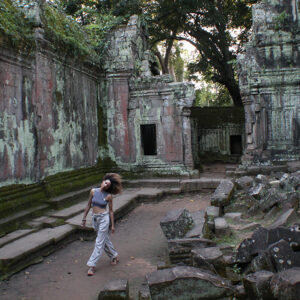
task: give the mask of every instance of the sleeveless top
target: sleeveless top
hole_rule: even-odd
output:
[[[104,191],[101,192],[100,188],[95,188],[94,190],[93,188],[94,194],[92,198],[92,207],[97,206],[104,209],[106,208],[108,201],[107,202],[106,197],[110,194]]]

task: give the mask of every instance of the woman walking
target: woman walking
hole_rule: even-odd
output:
[[[94,250],[87,263],[88,267],[89,267],[88,274],[90,276],[94,275],[96,264],[100,258],[104,250],[111,260],[111,264],[117,264],[119,260],[118,254],[109,238],[109,226],[111,223],[111,232],[114,233],[115,231],[114,222],[113,203],[112,194],[117,194],[122,191],[122,187],[121,178],[119,174],[113,173],[107,173],[104,177],[102,182],[100,188],[95,188],[91,190],[89,198],[88,203],[84,212],[82,222],[82,226],[86,227],[86,217],[91,207],[92,207],[93,217],[93,227],[96,232],[97,230],[97,238],[96,238]],[[106,208],[108,203],[108,209]]]

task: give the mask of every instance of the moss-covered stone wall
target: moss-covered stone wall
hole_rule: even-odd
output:
[[[246,151],[243,159],[245,163],[271,163],[275,162],[300,159],[300,108],[299,101],[300,89],[299,85],[300,77],[300,12],[299,1],[293,0],[265,0],[253,6],[253,14],[252,37],[246,48],[246,52],[238,57],[239,75],[240,88],[245,109],[246,129]]]
[[[12,184],[32,184],[52,175],[81,168],[89,168],[98,165],[100,148],[106,146],[106,137],[104,133],[106,119],[103,113],[103,101],[101,91],[105,82],[100,78],[103,73],[94,58],[92,51],[87,54],[88,43],[84,43],[85,39],[84,34],[77,29],[76,24],[60,14],[58,10],[42,1],[15,1],[6,0],[1,3],[0,40],[0,151],[0,187]],[[18,30],[28,35],[23,36],[17,34]],[[23,21],[13,19],[17,17],[22,17]]]

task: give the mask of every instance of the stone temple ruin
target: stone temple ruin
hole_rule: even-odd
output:
[[[198,175],[202,162],[208,159],[235,162],[242,156],[242,164],[235,170],[227,170],[227,179],[220,183],[211,198],[211,206],[204,211],[190,212],[184,209],[169,212],[160,224],[168,243],[169,261],[159,263],[157,271],[147,275],[139,294],[139,300],[170,299],[300,299],[300,262],[299,203],[300,199],[299,146],[300,127],[299,104],[299,33],[300,21],[299,0],[266,0],[253,6],[253,20],[252,37],[244,53],[238,57],[239,79],[245,112],[225,107],[216,125],[203,121],[219,113],[216,109],[199,109],[193,107],[194,91],[192,84],[174,82],[169,76],[153,75],[150,66],[146,32],[137,17],[132,16],[128,24],[111,33],[107,56],[104,64],[100,66],[91,59],[81,60],[66,56],[53,47],[46,38],[42,18],[44,1],[36,1],[34,7],[36,19],[34,49],[29,53],[15,51],[0,41],[0,85],[1,90],[0,133],[0,181],[0,198],[1,236],[16,229],[14,215],[16,206],[22,211],[29,206],[32,214],[46,209],[49,202],[64,193],[84,188],[97,182],[106,170],[122,170],[133,174],[191,176]],[[128,282],[118,279],[99,294],[99,300],[111,296],[128,299]]]

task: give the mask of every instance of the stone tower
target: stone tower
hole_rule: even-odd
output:
[[[246,148],[243,160],[250,163],[257,162],[263,163],[281,161],[300,160],[300,50],[300,23],[299,0],[266,0],[253,6],[253,15],[252,38],[246,48],[246,52],[238,57],[240,87],[245,110]]]

